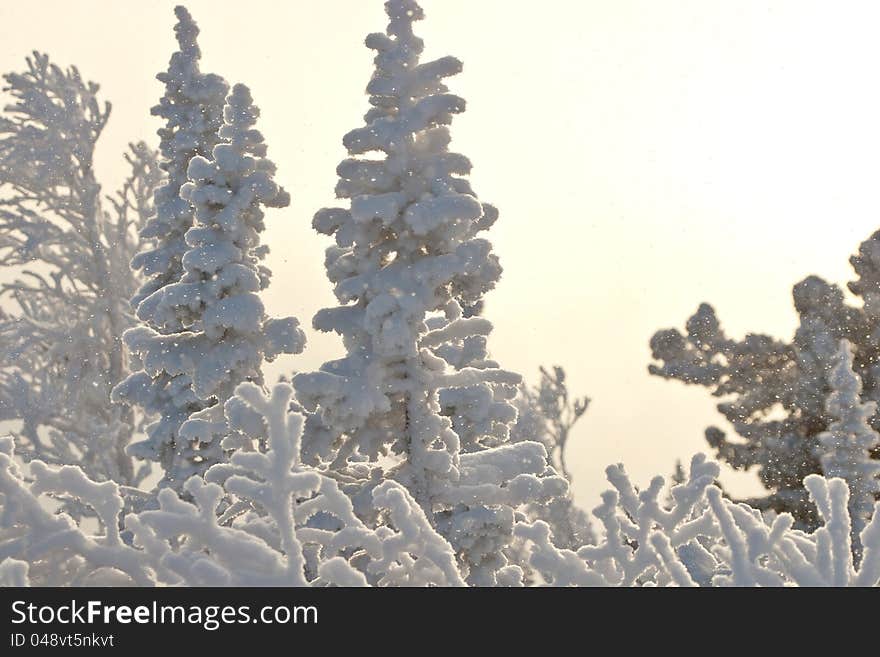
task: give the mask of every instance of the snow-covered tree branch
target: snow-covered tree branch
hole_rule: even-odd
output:
[[[530,566],[549,584],[557,586],[876,586],[880,580],[880,515],[875,508],[872,521],[860,533],[865,552],[860,568],[854,568],[850,540],[851,519],[846,505],[849,493],[845,480],[811,475],[803,482],[819,512],[821,526],[810,534],[793,528],[794,518],[785,512],[768,521],[759,510],[727,500],[713,483],[719,467],[699,455],[693,459],[687,481],[671,489],[672,504],[667,509],[659,500],[665,480],[656,476],[645,490],[638,491],[631,483],[622,466],[611,466],[605,471],[614,489],[603,494],[603,504],[592,512],[605,528],[599,544],[572,551],[554,546],[548,525],[542,521],[517,524],[516,534],[530,545]]]

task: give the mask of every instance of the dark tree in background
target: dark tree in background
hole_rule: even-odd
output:
[[[826,397],[832,392],[829,381],[842,339],[849,340],[853,354],[853,368],[862,383],[861,399],[865,402],[880,401],[880,231],[861,244],[857,254],[849,258],[857,277],[847,287],[858,298],[856,303],[847,302],[840,287],[811,275],[793,287],[793,299],[800,323],[791,341],[783,341],[764,334],[747,334],[743,340],[730,339],[723,331],[713,308],[705,302],[687,322],[685,334],[676,329],[659,330],[651,339],[652,354],[657,363],[649,366],[651,374],[705,387],[722,400],[717,407],[738,436],[731,440],[720,427],[708,427],[705,437],[720,458],[737,469],[757,468],[760,481],[768,490],[767,496],[747,501],[760,508],[791,512],[802,525],[815,526],[815,511],[802,482],[810,473],[822,473],[821,458],[823,451],[819,438],[834,419],[826,409]],[[880,429],[880,416],[870,418],[874,430]],[[875,448],[873,458],[880,457]]]

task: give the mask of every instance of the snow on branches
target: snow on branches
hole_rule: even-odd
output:
[[[539,440],[547,448],[549,463],[571,483],[572,478],[566,467],[565,452],[571,429],[583,416],[589,406],[590,398],[570,398],[564,368],[554,365],[552,372],[540,367],[541,381],[537,386],[530,388],[524,384],[520,385],[513,403],[517,411],[517,420],[510,430],[512,441]],[[532,501],[522,510],[531,521],[539,519],[548,523],[553,533],[555,544],[560,547],[573,548],[594,542],[589,516],[574,503],[573,494],[569,493],[544,502]]]
[[[405,457],[396,478],[405,482],[420,502],[430,509],[434,486],[456,479],[460,441],[447,419],[439,414],[437,389],[480,382],[489,376],[515,385],[520,377],[499,371],[488,372],[470,368],[452,375],[445,372],[445,364],[421,342],[433,339],[425,322],[432,313],[454,313],[455,299],[475,301],[495,284],[501,270],[488,242],[473,236],[496,215],[479,204],[464,176],[471,170],[468,159],[448,151],[451,116],[464,110],[464,100],[447,93],[442,79],[461,70],[461,62],[449,57],[426,63],[418,61],[424,44],[412,31],[412,21],[422,18],[422,10],[411,0],[393,0],[385,4],[390,19],[387,34],[370,34],[366,44],[376,51],[376,71],[368,87],[372,108],[366,115],[366,126],[348,133],[343,141],[352,157],[338,166],[337,196],[350,199],[350,208],[323,209],[316,214],[313,225],[319,232],[335,236],[337,245],[327,249],[326,268],[340,306],[320,311],[314,319],[315,329],[340,333],[348,351],[343,359],[325,364],[320,372],[298,375],[294,381],[300,401],[313,415],[306,429],[306,449],[340,467],[351,458],[375,459],[387,452]],[[458,319],[457,330],[465,330],[466,322]]]
[[[415,0],[387,0],[388,29],[365,39],[375,54],[365,124],[344,136],[348,157],[337,166],[339,207],[317,211],[312,227],[336,241],[326,252],[325,269],[338,303],[317,313],[313,327],[342,337],[344,356],[286,382],[266,386],[262,362],[303,351],[305,336],[295,318],[270,318],[260,298],[272,275],[264,265],[265,209],[290,205],[257,124],[259,113],[247,86],[201,72],[197,25],[185,8],[175,8],[178,50],[158,78],[165,91],[152,113],[161,119],[159,158],[142,142],[125,155],[132,171],[116,196],[103,198],[92,168],[93,150],[110,114],[93,84],[35,52],[26,72],[4,76],[11,102],[0,121],[0,265],[14,274],[0,288],[0,420],[13,434],[0,439],[0,585],[277,586],[871,586],[880,584],[879,417],[880,389],[880,232],[864,243],[851,261],[860,279],[849,286],[864,304],[850,307],[840,289],[812,276],[794,287],[800,325],[791,343],[753,334],[740,341],[727,339],[711,307],[704,304],[687,323],[687,336],[672,328],[654,335],[652,374],[709,387],[743,441],[729,441],[715,428],[706,433],[711,445],[734,467],[758,466],[770,496],[751,505],[726,499],[716,483],[720,468],[699,454],[667,490],[662,476],[638,490],[620,464],[605,470],[611,486],[589,520],[573,503],[564,453],[570,432],[590,400],[569,398],[563,369],[541,370],[542,382],[533,390],[488,355],[492,324],[482,314],[484,299],[503,271],[485,234],[500,215],[471,188],[469,158],[450,151],[451,122],[466,106],[445,84],[463,65],[452,56],[422,62],[423,43],[412,27],[425,16]],[[151,461],[164,470],[155,490],[140,490]],[[145,418],[149,421],[143,437],[130,445]],[[149,462],[136,470],[133,456]]]
[[[199,66],[201,54],[197,41],[198,27],[185,7],[179,6],[174,9],[178,21],[174,29],[179,49],[172,56],[167,70],[155,76],[165,85],[165,93],[150,112],[165,122],[158,132],[160,139],[161,168],[168,176],[155,193],[155,212],[142,231],[142,237],[154,241],[131,261],[132,268],[142,271],[147,280],[131,301],[135,308],[155,291],[178,280],[183,273],[181,261],[187,247],[184,236],[193,223],[192,206],[180,196],[180,189],[187,181],[187,169],[192,158],[198,155],[209,158],[213,148],[220,140],[218,132],[223,124],[223,108],[229,85],[218,75],[201,73]],[[153,320],[161,330],[180,330],[180,325],[174,321],[162,322],[154,321],[148,306],[137,312],[142,321]]]

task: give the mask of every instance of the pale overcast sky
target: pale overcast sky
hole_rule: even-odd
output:
[[[707,392],[648,377],[649,339],[655,329],[681,325],[703,299],[713,303],[730,335],[752,330],[790,337],[795,323],[790,286],[811,272],[841,283],[851,279],[846,257],[880,224],[880,198],[877,194],[880,100],[874,67],[880,62],[880,5],[870,2],[671,0],[548,0],[542,3],[504,0],[422,0],[428,18],[418,26],[429,56],[452,54],[465,61],[465,72],[451,81],[452,90],[468,99],[468,111],[453,123],[454,148],[473,159],[473,184],[483,200],[498,205],[502,216],[490,234],[506,272],[487,300],[487,315],[497,326],[490,348],[502,365],[536,379],[538,364],[564,364],[574,391],[590,395],[594,402],[572,439],[569,455],[579,502],[594,507],[608,462],[624,461],[639,482],[673,470],[675,459],[706,449],[702,429],[717,417]],[[363,91],[372,70],[372,54],[362,45],[366,33],[385,30],[382,0],[196,0],[186,3],[202,29],[203,69],[249,85],[263,113],[261,126],[293,206],[267,216],[273,283],[267,295],[271,312],[297,315],[307,327],[315,311],[333,301],[323,270],[323,251],[330,241],[309,228],[313,211],[332,202],[343,133],[359,125],[368,103]],[[114,110],[98,151],[99,176],[108,189],[122,179],[121,154],[128,140],[156,141],[157,123],[148,113],[162,91],[155,78],[174,49],[172,0],[0,1],[0,71],[20,70],[31,49],[45,51],[60,65],[76,64],[86,77],[100,83]],[[341,349],[337,338],[310,333],[307,352],[270,371],[314,369]],[[722,479],[734,492],[748,490],[750,479],[725,470]]]

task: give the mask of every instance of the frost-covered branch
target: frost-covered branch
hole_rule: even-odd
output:
[[[14,422],[21,457],[59,464],[80,463],[92,477],[132,485],[140,481],[147,471],[137,470],[125,450],[140,420],[128,409],[110,405],[110,389],[128,374],[128,358],[118,336],[133,322],[127,301],[138,282],[127,263],[140,244],[138,232],[152,211],[152,192],[160,180],[155,154],[143,143],[132,145],[126,159],[132,170],[119,193],[104,200],[92,166],[95,146],[109,117],[110,104],[98,102],[98,84],[84,81],[76,67],[62,71],[43,54],[34,53],[24,73],[5,74],[5,91],[13,98],[0,121],[0,266],[8,268],[11,281],[0,285],[0,301],[7,311],[0,315],[0,419]]]
[[[541,383],[533,388],[524,384],[519,386],[513,403],[517,411],[517,419],[510,431],[512,441],[537,440],[544,444],[548,452],[549,463],[571,483],[572,477],[566,466],[565,451],[572,428],[583,416],[591,401],[586,397],[572,399],[568,391],[565,372],[562,367],[555,366],[551,372],[541,366]],[[589,516],[575,504],[571,491],[566,495],[540,503],[534,502],[527,505],[524,512],[531,521],[542,520],[550,525],[556,545],[572,549],[594,541]]]
[[[566,382],[566,374],[562,367],[554,365],[552,373],[543,367],[540,368],[541,382],[533,388],[522,386],[518,407],[522,416],[521,422],[530,423],[527,430],[532,429],[531,423],[535,424],[536,435],[541,436],[551,456],[553,466],[571,482],[571,475],[566,466],[565,451],[571,430],[584,414],[589,406],[590,399],[586,397],[571,399]]]

